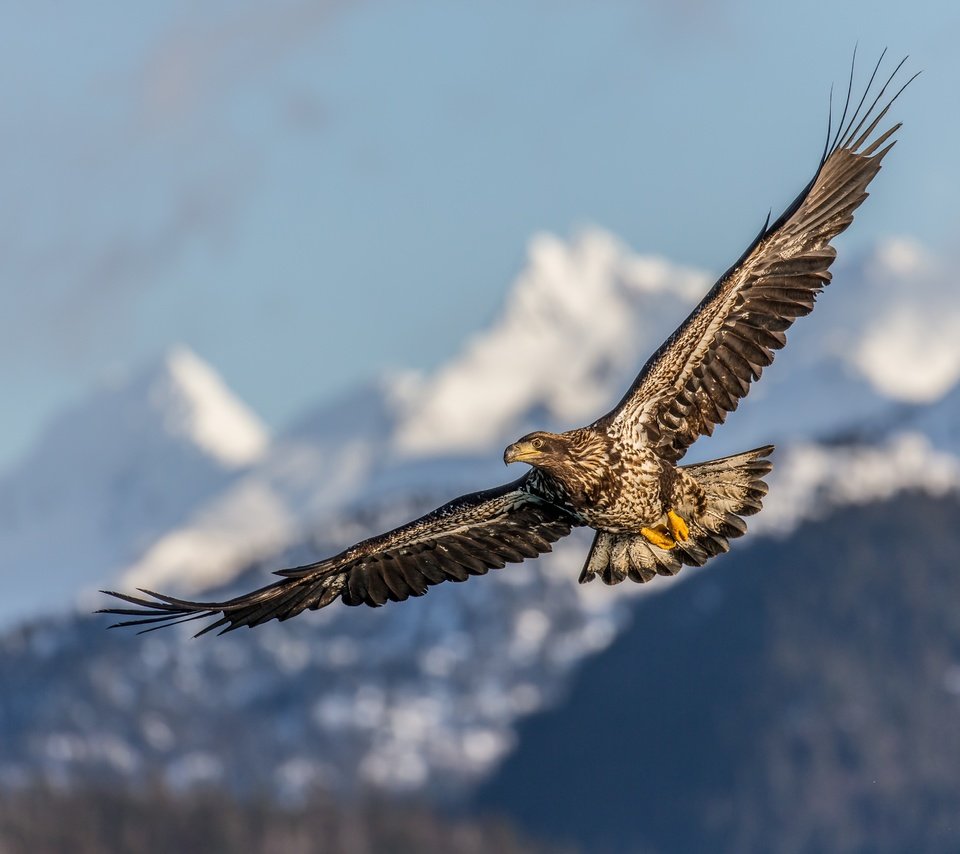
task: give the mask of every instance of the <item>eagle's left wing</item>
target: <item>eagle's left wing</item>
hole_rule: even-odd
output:
[[[529,473],[522,479],[498,488],[462,496],[401,527],[359,543],[333,557],[306,566],[278,571],[283,580],[244,595],[221,602],[192,602],[144,590],[144,597],[103,591],[135,606],[106,608],[99,612],[132,617],[115,626],[149,626],[145,631],[192,619],[214,618],[199,634],[218,628],[228,631],[244,626],[255,626],[273,619],[286,620],[308,609],[323,608],[339,597],[348,605],[378,605],[425,594],[429,586],[448,580],[460,581],[552,550],[550,545],[581,523],[575,516],[537,493]]]
[[[738,262],[725,273],[677,331],[653,355],[623,399],[612,412],[597,421],[595,426],[634,443],[655,447],[668,460],[677,461],[700,435],[708,434],[732,412],[786,340],[785,333],[797,317],[810,313],[819,292],[831,279],[829,268],[837,253],[829,242],[851,224],[854,212],[867,196],[866,188],[880,169],[881,161],[895,143],[891,139],[899,124],[875,136],[878,125],[906,84],[875,114],[875,109],[904,62],[899,64],[861,118],[860,113],[870,91],[870,84],[853,116],[845,126],[846,108],[832,145],[829,135],[817,174],[793,203],[773,225],[766,226]]]

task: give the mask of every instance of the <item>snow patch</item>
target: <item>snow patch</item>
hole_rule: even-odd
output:
[[[930,255],[917,242],[902,238],[892,238],[881,244],[861,263],[856,288],[861,316],[856,322],[858,333],[851,352],[851,360],[878,390],[891,398],[911,402],[929,402],[937,400],[960,380],[960,304],[955,297],[955,275],[948,266]]]
[[[795,445],[775,457],[774,471],[769,479],[770,489],[762,511],[750,525],[753,532],[780,535],[790,534],[804,521],[821,518],[837,506],[868,503],[887,499],[903,490],[916,490],[939,496],[960,490],[960,458],[934,448],[927,437],[915,432],[901,432],[876,445],[835,447],[806,443]]]
[[[237,478],[209,500],[196,507],[186,522],[157,539],[122,575],[119,585],[152,589],[172,587],[186,595],[228,582],[241,570],[256,562],[282,553],[292,545],[308,540],[311,530],[352,499],[369,479],[376,457],[369,442],[357,439],[326,450],[322,444],[279,440],[261,464]]]
[[[916,307],[889,314],[876,323],[866,334],[855,354],[856,362],[877,388],[891,397],[914,402],[934,401],[960,377],[960,312],[931,317],[929,311]]]
[[[173,585],[193,591],[212,587],[227,581],[235,574],[238,567],[281,550],[299,531],[295,519],[282,500],[263,483],[248,479],[239,484],[218,501],[201,511],[191,524],[175,529],[159,539],[120,577],[120,589],[161,589]]]

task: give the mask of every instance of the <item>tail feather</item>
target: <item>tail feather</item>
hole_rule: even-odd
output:
[[[690,538],[669,551],[654,545],[638,534],[612,534],[601,531],[597,533],[579,580],[582,584],[598,576],[607,584],[616,584],[628,578],[639,583],[647,582],[658,575],[675,575],[685,565],[702,566],[711,558],[729,550],[729,540],[746,534],[747,525],[743,518],[759,512],[768,488],[763,478],[772,470],[772,464],[768,458],[774,446],[765,446],[747,452],[707,462],[682,467],[703,489],[706,502],[703,512],[688,521]]]

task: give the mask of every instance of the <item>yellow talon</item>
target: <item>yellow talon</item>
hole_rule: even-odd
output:
[[[669,531],[664,524],[659,524],[653,528],[641,528],[640,534],[652,544],[664,550],[670,550],[676,547],[676,540],[671,536]]]
[[[668,510],[667,515],[670,531],[674,539],[678,542],[684,543],[689,540],[689,528],[685,520],[672,510]]]

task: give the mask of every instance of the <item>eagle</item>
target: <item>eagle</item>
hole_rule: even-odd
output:
[[[675,574],[685,565],[702,566],[746,532],[745,518],[759,511],[766,492],[772,445],[694,465],[678,465],[692,443],[724,422],[786,342],[785,333],[797,318],[811,313],[817,296],[829,282],[836,253],[831,241],[850,225],[901,124],[877,130],[895,100],[916,75],[883,101],[906,59],[902,60],[871,99],[883,53],[855,109],[851,109],[855,60],[851,68],[845,104],[835,132],[832,128],[832,93],[825,145],[814,176],[778,219],[767,222],[737,262],[724,273],[676,331],[655,351],[616,407],[587,426],[560,433],[539,431],[523,436],[504,450],[504,463],[528,463],[526,474],[509,484],[459,497],[415,520],[311,564],[277,571],[280,580],[246,594],[221,601],[195,602],[141,589],[138,595],[103,590],[125,604],[100,611],[126,618],[113,626],[140,626],[145,632],[188,620],[211,619],[198,635],[220,628],[220,633],[291,617],[341,600],[344,604],[376,606],[424,595],[433,584],[458,581],[550,552],[554,543],[582,525],[596,532],[579,580],[582,584],[598,577],[611,586],[627,579],[640,583]]]

